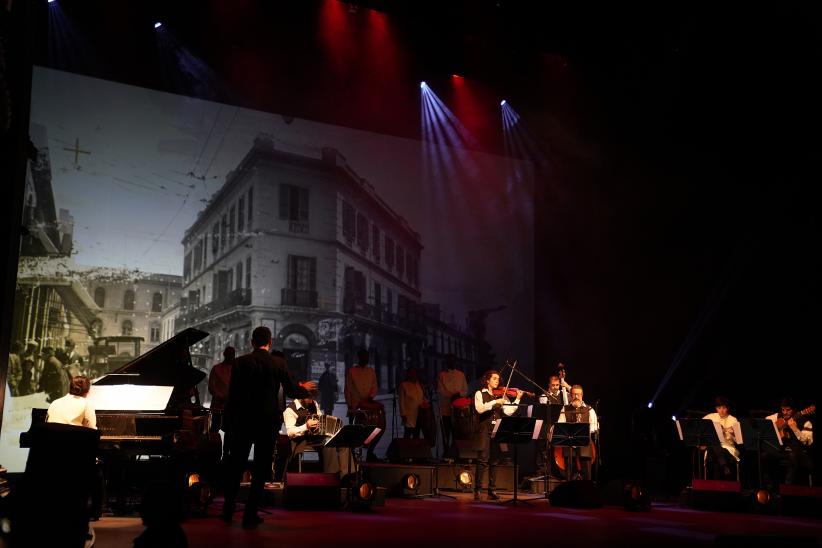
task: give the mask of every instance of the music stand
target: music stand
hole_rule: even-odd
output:
[[[688,447],[692,447],[696,453],[699,447],[703,446],[708,447],[715,447],[721,445],[722,435],[722,430],[720,425],[708,419],[679,419],[675,421],[679,439]],[[699,471],[701,468],[701,459],[697,458],[697,475],[700,476]],[[692,479],[697,476],[692,475]]]
[[[349,448],[349,470],[354,470],[354,483],[359,485],[361,478],[361,471],[359,465],[354,467],[353,450],[366,444],[371,442],[381,431],[379,427],[368,425],[344,425],[337,433],[332,436],[325,442],[324,446],[336,448],[343,447]],[[351,485],[349,484],[347,491],[347,498],[350,503],[351,497]]]
[[[780,450],[783,444],[778,432],[775,421],[765,418],[752,418],[741,421],[741,439],[737,441],[744,445],[746,449],[750,448],[756,450],[757,454],[758,488],[762,489],[762,466],[761,462],[763,443],[775,450]]]
[[[588,447],[591,443],[590,424],[586,422],[559,422],[554,425],[552,433],[551,440],[552,446],[569,447],[569,459],[566,465],[566,479],[571,481],[571,462],[574,456],[574,450],[583,447]]]
[[[533,478],[532,482],[542,480],[544,484],[544,497],[549,498],[549,480],[552,476],[551,471],[551,464],[552,460],[551,455],[551,440],[550,438],[551,428],[558,420],[564,406],[563,404],[556,404],[548,403],[544,404],[538,404],[533,406],[533,411],[530,416],[544,416],[544,420],[538,438],[545,441],[544,449],[545,453],[545,461],[543,464],[543,475]]]
[[[506,416],[497,420],[490,436],[500,443],[509,443],[514,445],[514,481],[513,498],[502,503],[506,504],[510,503],[514,505],[521,503],[528,505],[529,503],[524,500],[518,500],[518,483],[519,479],[518,472],[519,467],[518,460],[518,445],[522,443],[526,443],[539,438],[540,431],[543,421],[532,417],[510,417]]]

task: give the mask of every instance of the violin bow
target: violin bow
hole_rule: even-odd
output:
[[[508,390],[513,376],[514,371],[517,365],[517,360],[514,361],[513,365],[510,364],[510,360],[507,360],[505,364],[511,367],[511,371],[504,390],[503,393],[503,398],[507,399]]]

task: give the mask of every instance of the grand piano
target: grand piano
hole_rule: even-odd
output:
[[[145,486],[159,480],[170,480],[172,484],[188,485],[193,475],[214,474],[221,453],[219,434],[209,434],[209,410],[201,405],[196,385],[205,379],[205,373],[193,367],[189,347],[207,337],[208,333],[192,328],[188,328],[111,373],[94,381],[88,397],[95,409],[100,439],[97,452],[103,467],[108,498],[116,500],[111,510],[126,512],[138,505],[140,494]],[[45,421],[46,409],[32,409],[32,428]],[[32,439],[29,432],[21,433],[20,447],[29,447]]]
[[[139,454],[166,454],[172,451],[197,449],[208,435],[208,410],[201,406],[196,385],[204,379],[206,374],[192,366],[189,347],[207,337],[208,333],[192,328],[188,328],[116,370],[96,380],[88,397],[96,410],[98,429],[101,433],[101,450],[121,450]]]

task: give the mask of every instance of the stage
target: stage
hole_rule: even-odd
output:
[[[558,544],[578,547],[595,545],[622,546],[771,546],[819,546],[822,539],[822,520],[802,517],[699,511],[675,504],[655,504],[649,512],[632,512],[613,506],[589,510],[551,507],[546,499],[532,501],[532,506],[514,506],[488,502],[474,502],[470,493],[449,492],[456,500],[445,498],[408,499],[391,498],[365,512],[285,510],[279,507],[267,507],[263,523],[254,531],[241,529],[239,517],[229,526],[218,518],[222,501],[215,501],[209,509],[208,517],[187,520],[183,525],[190,547],[270,545],[292,547],[335,545],[340,546],[463,546],[528,544],[539,545]],[[96,534],[96,547],[101,548],[130,545],[133,538],[143,531],[139,518],[104,518],[93,524]]]

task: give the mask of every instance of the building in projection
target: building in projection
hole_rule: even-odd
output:
[[[30,342],[36,346],[37,355],[47,348],[62,349],[67,338],[78,341],[78,351],[88,339],[99,311],[86,289],[73,275],[70,265],[73,246],[73,219],[68,210],[56,208],[51,180],[51,169],[46,128],[32,123],[30,132],[35,154],[27,164],[22,225],[23,231],[20,246],[20,260],[16,286],[11,339],[22,344]]]
[[[142,338],[141,353],[147,351],[163,341],[163,322],[165,309],[179,302],[182,285],[182,276],[152,273],[140,275],[134,279],[112,280],[98,277],[84,282],[89,293],[100,310],[94,332],[96,336],[133,336]]]
[[[271,328],[277,346],[287,355],[289,367],[297,378],[318,378],[327,363],[336,364],[341,383],[359,348],[368,348],[382,390],[393,388],[403,367],[421,364],[425,333],[419,285],[420,237],[407,222],[377,195],[373,186],[357,175],[336,150],[325,147],[315,158],[276,149],[271,138],[262,134],[184,236],[183,296],[174,328],[196,327],[212,334],[199,351],[218,361],[224,346],[233,345],[241,352],[249,351],[251,330],[260,324]]]

